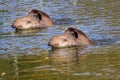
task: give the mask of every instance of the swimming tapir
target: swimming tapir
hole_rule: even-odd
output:
[[[85,33],[80,30],[75,28],[70,27],[66,29],[64,33],[65,34],[53,36],[49,41],[48,45],[54,47],[63,47],[76,46],[87,45],[91,44],[95,44],[97,42],[93,42],[95,41],[89,39],[86,35]]]
[[[12,27],[16,28],[17,29],[33,29],[38,28],[49,27],[54,25],[54,21],[52,20],[48,14],[40,10],[34,9],[32,9],[28,14],[27,16],[21,17],[20,17],[15,20],[14,21],[12,25]]]

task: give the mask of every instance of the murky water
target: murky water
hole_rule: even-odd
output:
[[[56,80],[120,80],[120,25],[120,1],[118,0],[56,0],[20,0],[0,0],[0,80]],[[68,27],[72,27],[80,29],[88,35],[90,39],[92,39],[98,42],[98,44],[97,45],[89,46],[77,47],[61,49],[53,50],[47,45],[50,38],[55,35],[64,33],[64,30]],[[57,25],[54,25],[56,26],[45,29],[39,30],[17,31],[11,27],[11,25],[14,19],[21,16],[25,16],[29,10],[34,8],[43,10],[46,12],[56,21]]]

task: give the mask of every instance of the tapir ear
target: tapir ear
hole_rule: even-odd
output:
[[[75,30],[74,29],[73,36],[75,39],[78,38],[78,32]]]
[[[53,26],[54,25],[54,21],[52,20],[48,14],[43,11],[35,9],[32,9],[28,14],[28,16],[33,17],[34,17],[40,21],[41,23],[41,20],[44,24],[44,25],[48,27],[49,26]]]
[[[87,38],[88,39],[87,35],[83,32],[81,30],[74,28],[70,27],[66,29],[64,34],[67,34],[68,36],[68,34],[74,37],[74,39],[78,39],[76,38],[83,36]]]
[[[42,15],[40,13],[36,13],[35,17],[39,19],[40,20],[42,20]]]
[[[29,11],[28,15],[34,17],[39,18],[37,19],[42,20],[42,16],[41,11],[36,9],[31,9],[33,10]]]
[[[68,28],[66,29],[64,34],[68,36],[74,38],[72,39],[77,39],[78,37],[78,31],[76,29],[69,27],[71,28]]]

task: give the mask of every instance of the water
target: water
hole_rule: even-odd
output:
[[[118,0],[62,0],[57,0],[59,1],[53,0],[27,0],[21,1],[23,0],[0,0],[0,80],[56,80],[110,80],[119,80],[120,78],[120,42],[120,5],[120,1]],[[94,40],[99,44],[91,46],[76,47],[61,49],[53,50],[47,45],[50,38],[55,35],[64,33],[64,30],[68,27],[72,27],[80,29],[87,34],[89,38]],[[55,26],[45,29],[38,30],[18,31],[14,31],[16,30],[11,27],[11,25],[14,19],[18,17],[27,15],[28,11],[34,8],[43,10],[46,12],[55,20],[57,24]]]

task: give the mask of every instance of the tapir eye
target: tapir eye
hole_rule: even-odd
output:
[[[68,40],[66,39],[62,39],[63,42],[66,42]]]
[[[31,21],[27,21],[27,23],[31,23]]]

